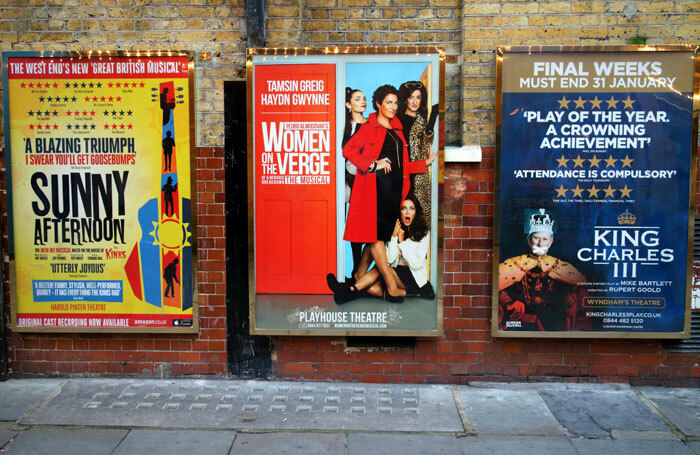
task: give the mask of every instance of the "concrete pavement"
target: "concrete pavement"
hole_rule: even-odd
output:
[[[622,384],[572,384],[472,383],[468,386],[436,385],[317,383],[178,379],[108,379],[20,379],[0,383],[0,451],[11,454],[193,454],[338,454],[359,455],[382,454],[519,454],[700,454],[700,389],[638,388]]]

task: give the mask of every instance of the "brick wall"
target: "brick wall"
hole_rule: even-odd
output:
[[[697,385],[700,379],[699,355],[664,354],[658,341],[591,341],[537,340],[493,341],[489,332],[494,193],[494,147],[495,48],[500,45],[588,45],[625,44],[629,38],[645,37],[648,44],[696,43],[700,34],[700,1],[557,1],[383,0],[267,0],[266,5],[267,44],[271,47],[366,45],[437,45],[447,51],[446,80],[446,143],[484,145],[484,160],[475,164],[447,164],[445,174],[445,265],[444,336],[440,339],[418,339],[415,348],[349,348],[344,338],[273,337],[273,367],[275,376],[296,379],[396,382],[463,382],[474,379],[604,381]],[[224,374],[226,370],[223,173],[223,80],[244,78],[246,34],[242,0],[0,0],[0,50],[188,49],[212,52],[212,61],[197,62],[196,120],[197,138],[199,280],[202,329],[198,336],[146,335],[54,335],[10,333],[10,360],[15,374],[57,373],[62,374]]]

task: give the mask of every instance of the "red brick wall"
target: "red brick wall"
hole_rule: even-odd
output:
[[[448,164],[445,171],[444,226],[444,335],[439,339],[418,339],[414,348],[348,348],[343,338],[274,337],[274,373],[280,377],[293,379],[375,382],[457,383],[477,380],[528,381],[625,382],[636,384],[700,386],[700,355],[663,353],[661,341],[653,340],[513,340],[493,339],[490,334],[490,308],[494,202],[494,147],[484,147],[483,162],[474,164]]]
[[[14,377],[39,374],[84,376],[133,375],[149,376],[188,375],[224,375],[227,370],[226,364],[225,249],[224,181],[224,150],[219,147],[198,147],[196,151],[197,193],[197,234],[200,323],[201,329],[198,335],[113,334],[66,334],[12,333],[8,326],[9,366]],[[2,230],[5,252],[7,244],[6,183],[4,172],[0,177],[2,184]],[[7,256],[4,264],[5,280],[5,320],[10,321],[8,270]]]

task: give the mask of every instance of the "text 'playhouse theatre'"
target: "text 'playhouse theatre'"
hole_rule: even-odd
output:
[[[500,163],[498,177],[498,228],[495,240],[492,333],[497,336],[680,337],[689,335],[691,250],[690,228],[693,224],[695,167],[693,108],[695,54],[691,48],[680,47],[653,51],[622,49],[577,49],[567,53],[548,48],[535,52],[519,49],[499,50],[498,109]]]
[[[299,55],[292,49],[275,56],[273,50],[251,49],[248,58],[248,104],[254,118],[249,119],[249,172],[248,193],[251,254],[254,258],[250,295],[252,333],[277,334],[440,335],[442,324],[441,294],[438,190],[440,124],[438,119],[444,96],[444,55],[435,49],[385,54],[324,53],[321,49]]]
[[[12,316],[13,330],[134,331],[197,331],[192,267],[191,166],[192,64],[189,54],[152,55],[62,54],[45,57],[38,53],[3,53],[8,165],[10,185],[15,302]]]

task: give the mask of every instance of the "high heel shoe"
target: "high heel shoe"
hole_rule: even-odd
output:
[[[360,293],[354,285],[349,285],[346,283],[342,283],[338,282],[334,274],[331,273],[326,276],[328,286],[334,295],[334,302],[339,305],[346,303],[359,297]]]
[[[392,296],[385,288],[384,290],[384,296],[383,294],[384,300],[385,300],[391,303],[403,303],[404,301],[404,297],[400,296]]]

